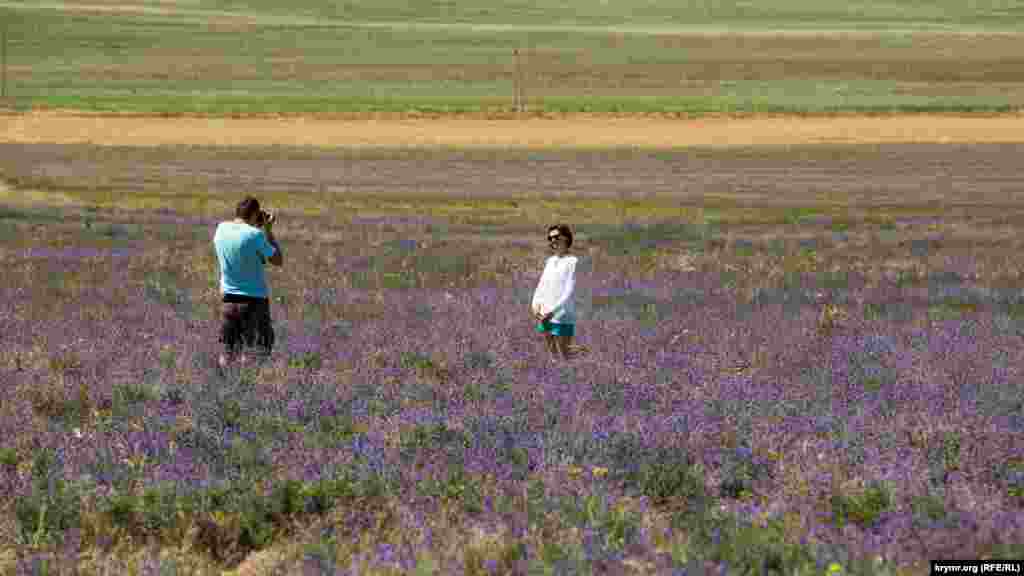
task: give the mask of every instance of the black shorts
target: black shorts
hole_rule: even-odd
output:
[[[265,298],[259,298],[230,294],[225,294],[223,298],[223,309],[221,333],[221,341],[224,345],[227,353],[233,355],[239,353],[243,347],[254,347],[264,354],[269,354],[273,348],[274,337],[269,310],[269,300]]]

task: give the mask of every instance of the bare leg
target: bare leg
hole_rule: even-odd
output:
[[[547,348],[550,353],[553,357],[557,357],[558,353],[556,341],[556,337],[549,333],[544,333]]]
[[[563,359],[568,360],[575,356],[575,352],[570,352],[571,343],[573,336],[557,336],[556,339],[559,352]]]
[[[225,368],[239,362],[243,355],[243,348],[239,346],[232,346],[230,347],[226,347],[220,354],[218,358],[218,363],[221,368]]]
[[[236,350],[226,350],[220,354],[218,360],[218,368],[221,376],[226,377],[237,370],[240,362],[240,358],[241,354]]]

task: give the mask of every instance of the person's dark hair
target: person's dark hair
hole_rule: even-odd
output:
[[[249,220],[251,216],[258,214],[260,210],[260,206],[258,200],[252,196],[247,196],[239,202],[236,208],[236,216],[245,220]]]
[[[571,247],[573,240],[573,236],[571,231],[568,225],[564,224],[556,224],[548,227],[548,234],[550,234],[552,230],[557,230],[559,233],[567,238],[567,247]]]

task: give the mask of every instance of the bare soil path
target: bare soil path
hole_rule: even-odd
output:
[[[194,117],[158,117],[86,114],[62,112],[36,112],[0,115],[0,143],[91,144],[105,146],[151,146],[174,145],[221,146],[380,147],[428,147],[439,146],[501,148],[512,147],[583,147],[733,147],[814,144],[955,143],[1024,143],[1024,114],[989,116],[912,115],[807,117],[779,116],[755,117],[720,117],[693,119],[644,116],[602,116],[580,115],[552,117],[445,117],[365,116],[324,118],[280,117],[208,118]]]

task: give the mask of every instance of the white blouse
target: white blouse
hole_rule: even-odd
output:
[[[560,256],[552,255],[546,261],[545,267],[533,296],[532,309],[536,312],[546,314],[551,311],[555,312],[550,321],[554,323],[575,324],[576,320],[575,307],[573,298],[575,283],[575,269],[578,259],[575,255]]]

